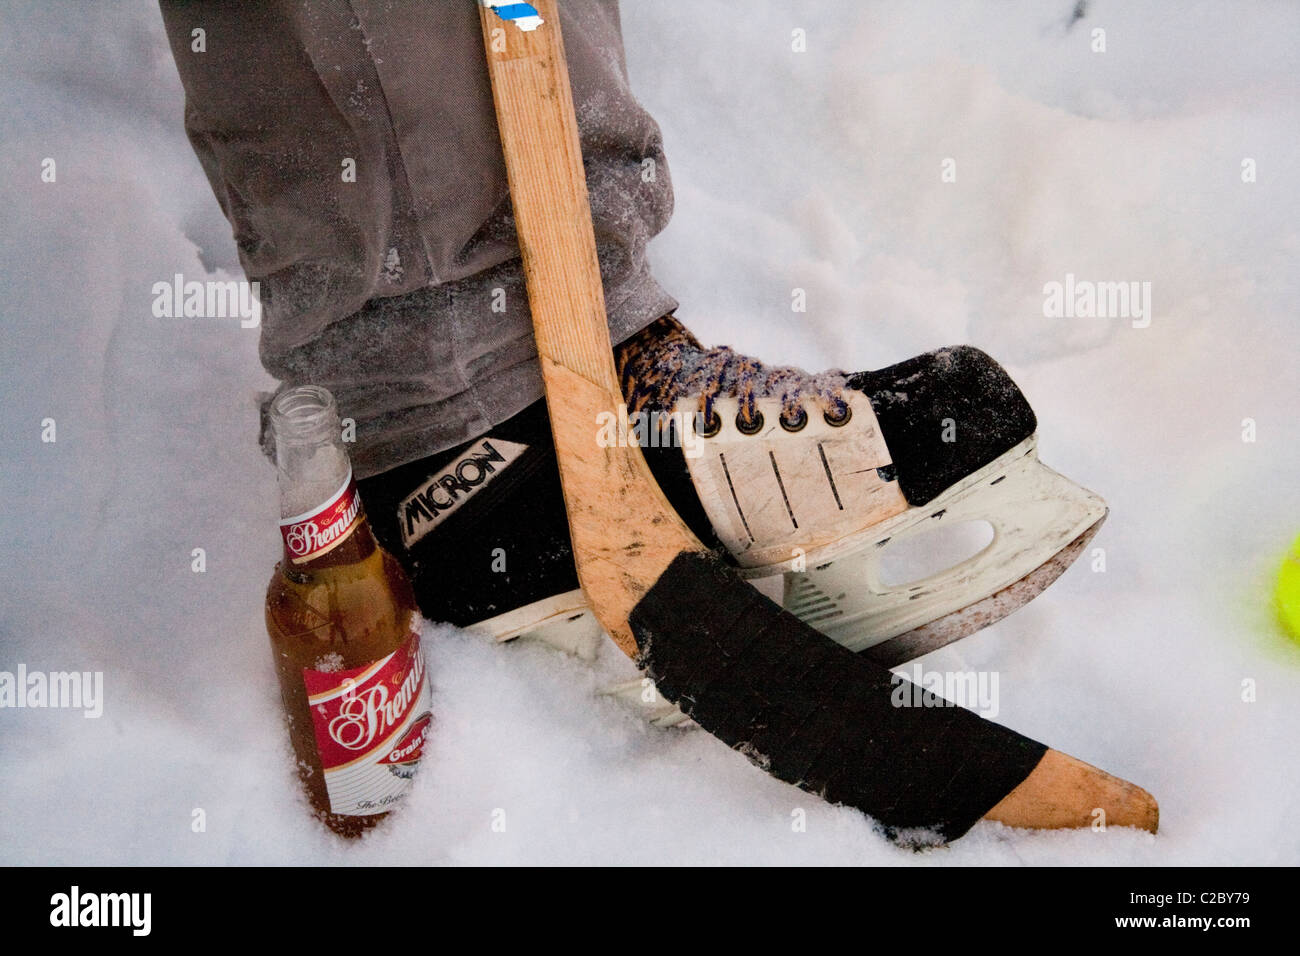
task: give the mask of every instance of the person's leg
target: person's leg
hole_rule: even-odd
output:
[[[287,384],[321,384],[335,393],[342,415],[357,421],[354,463],[360,477],[415,461],[481,434],[541,398],[541,387],[477,13],[472,3],[265,0],[256,4],[160,2],[186,98],[186,128],[223,210],[230,219],[247,277],[260,283],[264,310],[260,353],[268,370]],[[626,74],[617,4],[611,0],[565,0],[561,12],[613,340],[619,342],[676,306],[650,275],[644,248],[672,213],[672,191],[658,126],[632,96]]]

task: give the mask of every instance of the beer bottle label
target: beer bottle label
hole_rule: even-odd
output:
[[[358,522],[361,511],[361,502],[350,468],[341,488],[319,507],[294,517],[281,519],[279,525],[287,552],[294,564],[307,562],[328,552],[345,540]]]
[[[431,727],[430,695],[418,635],[412,632],[404,643],[389,656],[365,666],[346,670],[303,670],[303,676],[332,813],[350,816],[364,816],[390,811],[407,790]]]

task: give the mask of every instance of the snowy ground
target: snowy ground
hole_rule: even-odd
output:
[[[596,668],[536,646],[493,647],[441,626],[428,631],[438,727],[407,810],[362,845],[340,846],[305,816],[290,777],[260,605],[277,550],[274,476],[255,446],[254,392],[271,384],[257,363],[256,334],[233,321],[153,319],[150,285],[177,272],[239,275],[228,231],[181,130],[181,94],[153,3],[9,3],[0,17],[2,411],[0,669],[104,671],[103,718],[56,710],[0,710],[0,863],[475,862],[1006,864],[1300,863],[1299,652],[1271,619],[1271,576],[1300,523],[1300,422],[1297,418],[1300,82],[1296,5],[1097,2],[1068,30],[1071,3],[890,4],[730,2],[623,3],[633,87],[664,127],[677,195],[676,219],[652,249],[657,272],[700,337],[806,367],[876,367],[946,343],[973,342],[1005,362],[1038,411],[1044,460],[1108,498],[1104,574],[1082,562],[1025,611],[925,661],[932,668],[998,671],[1001,722],[1144,785],[1161,800],[1161,833],[1026,833],[984,823],[950,848],[918,855],[884,843],[858,812],[829,806],[769,778],[704,733],[650,729],[592,690],[631,667],[609,647]],[[1153,321],[1043,318],[1043,284],[1066,277],[1152,283]],[[792,288],[807,290],[808,313],[791,314]],[[39,181],[44,157],[57,159],[57,184]],[[807,832],[791,832],[793,808],[807,809]],[[207,572],[191,572],[191,550],[205,548]],[[56,420],[57,442],[40,441],[44,418]],[[791,51],[793,30],[805,29],[807,52]],[[1094,28],[1106,29],[1106,52],[1092,52]],[[940,180],[944,159],[955,160],[956,182]],[[1256,161],[1257,182],[1241,181],[1246,158]]]

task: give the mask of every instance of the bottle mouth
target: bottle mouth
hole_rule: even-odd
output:
[[[321,441],[337,437],[339,420],[336,402],[332,394],[324,387],[313,385],[304,385],[286,389],[274,398],[270,406],[269,415],[272,432],[276,441],[309,442]]]

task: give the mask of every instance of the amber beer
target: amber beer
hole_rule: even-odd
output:
[[[266,591],[266,620],[299,773],[313,809],[330,828],[345,836],[358,836],[390,811],[408,789],[431,723],[429,690],[416,627],[416,606],[408,581],[396,560],[377,545],[365,517],[342,442],[337,409],[332,395],[321,387],[305,386],[285,390],[272,402],[270,420],[275,443],[284,552]]]

